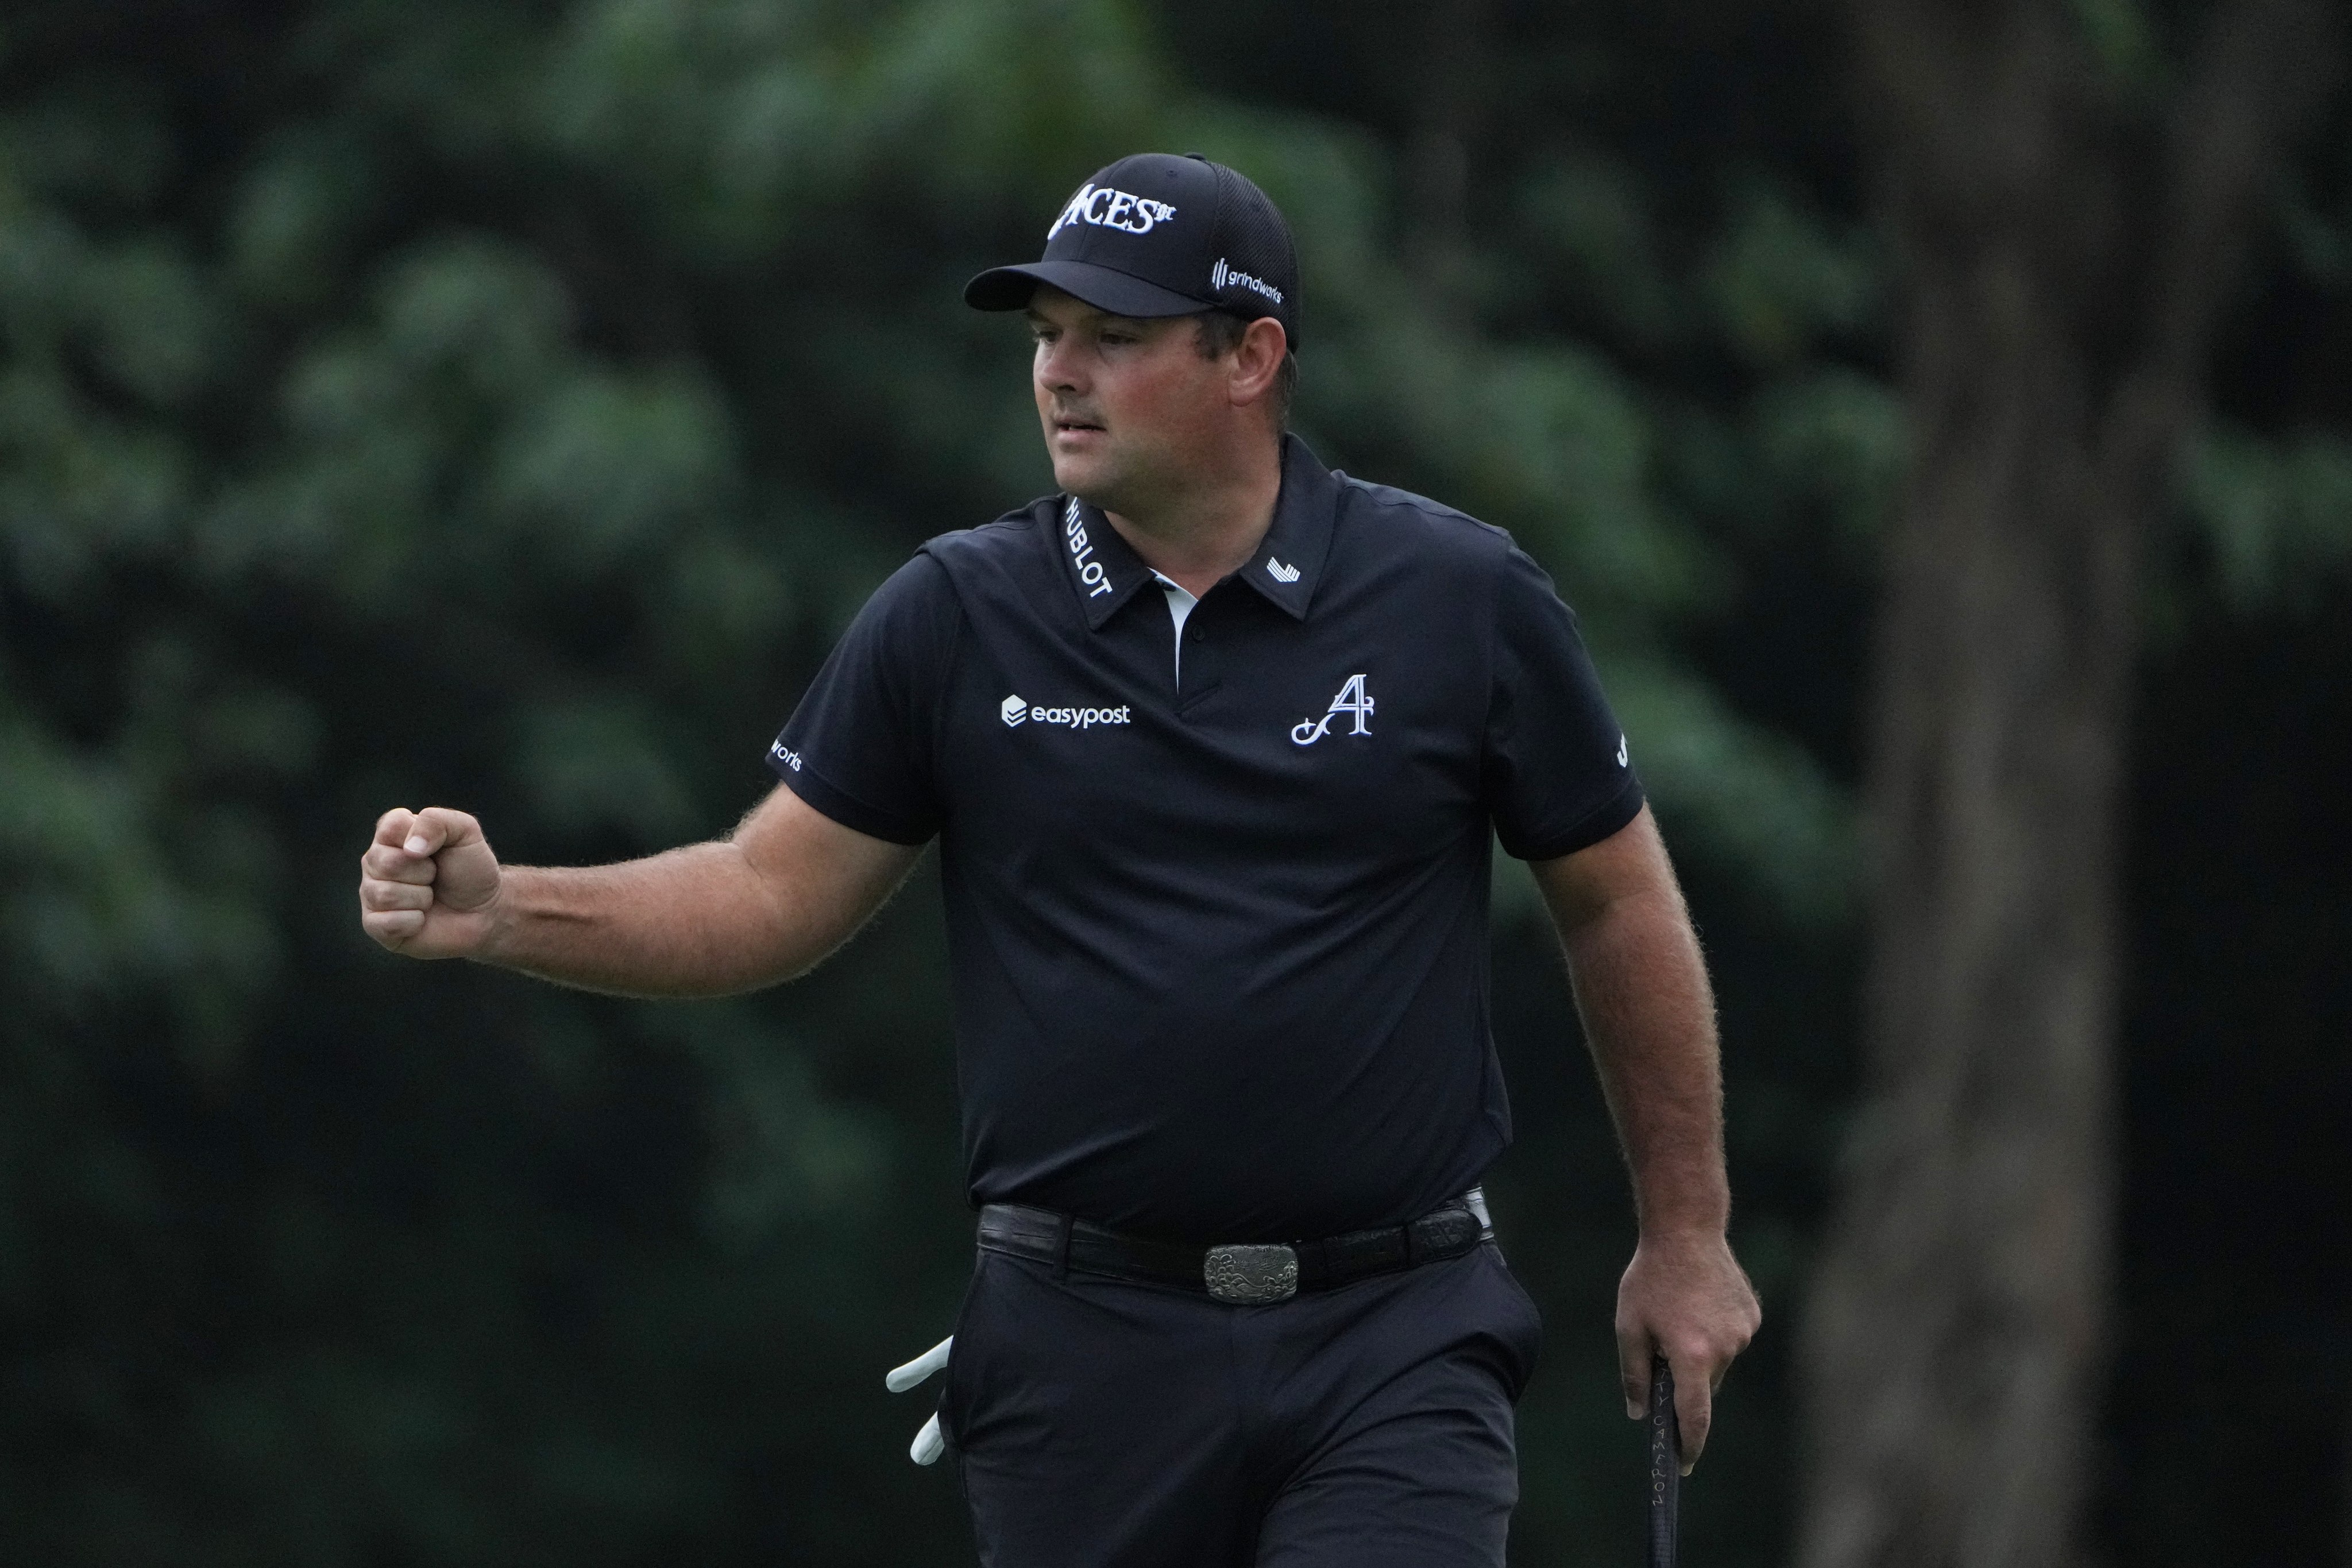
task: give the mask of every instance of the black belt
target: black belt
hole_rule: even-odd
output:
[[[1367,1277],[1466,1255],[1494,1235],[1481,1190],[1474,1188],[1463,1196],[1404,1225],[1357,1231],[1324,1239],[1284,1244],[1193,1245],[1123,1234],[1053,1211],[1014,1205],[988,1205],[981,1210],[977,1240],[982,1248],[1093,1274],[1184,1288],[1236,1304],[1262,1304],[1285,1300],[1298,1292],[1332,1289]]]

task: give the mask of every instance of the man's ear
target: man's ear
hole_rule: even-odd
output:
[[[1257,403],[1271,395],[1288,349],[1286,335],[1280,323],[1268,316],[1250,321],[1234,352],[1228,386],[1233,402],[1238,406]]]

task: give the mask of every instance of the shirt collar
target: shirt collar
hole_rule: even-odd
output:
[[[1339,488],[1338,481],[1297,436],[1284,436],[1281,487],[1272,523],[1253,558],[1236,574],[1295,619],[1305,619],[1325,570],[1334,531]]]
[[[1153,574],[1098,510],[1075,497],[1065,497],[1058,517],[1055,547],[1091,629],[1098,629],[1142,585],[1152,581]]]
[[[1328,561],[1337,513],[1339,483],[1298,437],[1284,436],[1281,486],[1272,523],[1254,555],[1235,574],[1295,619],[1305,619]],[[1057,515],[1055,549],[1091,629],[1098,629],[1154,574],[1096,506],[1066,495]]]

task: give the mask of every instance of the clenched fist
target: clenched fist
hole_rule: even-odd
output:
[[[420,813],[394,808],[379,819],[373,842],[362,857],[359,893],[362,930],[385,948],[411,957],[428,958],[478,955],[488,934],[500,888],[500,868],[475,817],[449,808],[429,807]]]

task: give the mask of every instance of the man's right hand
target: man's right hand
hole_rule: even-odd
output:
[[[500,868],[475,818],[462,812],[436,806],[415,813],[401,807],[388,812],[377,823],[373,841],[362,857],[359,894],[362,927],[373,940],[393,952],[425,959],[478,955],[488,935],[500,889]]]

